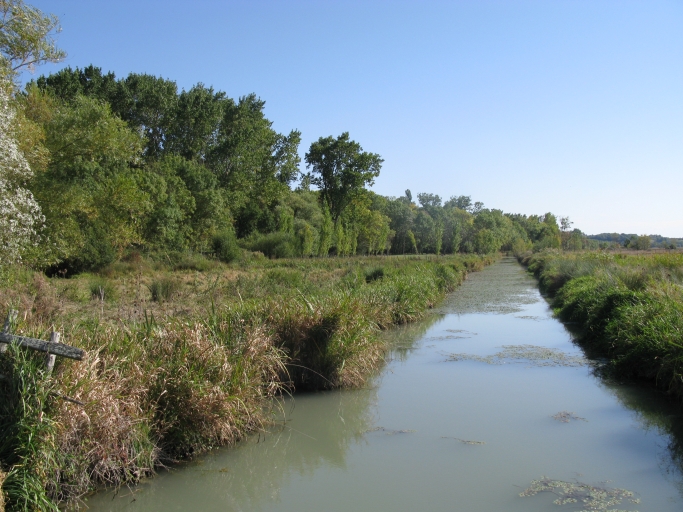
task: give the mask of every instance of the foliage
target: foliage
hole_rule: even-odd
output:
[[[383,160],[378,154],[364,152],[360,144],[351,140],[348,131],[335,138],[331,137],[320,137],[317,141],[312,143],[309,150],[305,156],[306,166],[313,170],[308,174],[310,183],[320,188],[320,200],[326,204],[335,226],[344,211],[360,191],[367,185],[372,185],[379,174]]]
[[[142,228],[138,220],[151,210],[148,194],[141,188],[142,174],[131,166],[140,155],[140,139],[119,119],[113,116],[108,106],[96,100],[80,96],[71,104],[56,105],[54,113],[45,121],[46,144],[52,158],[47,170],[37,175],[30,185],[46,216],[43,251],[45,260],[63,261],[66,268],[77,271],[99,268],[111,262],[133,243],[141,242]]]
[[[443,202],[439,195],[423,192],[417,193],[417,206],[410,191],[400,198],[386,198],[365,190],[378,175],[383,161],[378,154],[368,153],[345,132],[338,137],[322,137],[312,144],[305,158],[309,171],[295,191],[290,188],[298,176],[300,132],[293,130],[287,135],[276,133],[264,113],[265,102],[253,94],[235,100],[201,83],[181,92],[173,81],[144,74],[131,74],[121,79],[92,65],[82,69],[67,68],[29,84],[24,95],[28,119],[38,135],[43,133],[51,162],[29,184],[47,218],[41,246],[32,252],[31,261],[37,267],[50,266],[50,272],[74,273],[102,269],[133,247],[149,252],[197,252],[228,261],[240,256],[225,234],[233,231],[241,246],[272,258],[367,254],[452,254],[460,252],[494,252],[585,245],[582,233],[565,243],[553,214],[538,216],[504,214],[462,195]]]
[[[57,48],[53,33],[60,31],[59,22],[55,15],[46,15],[36,8],[26,4],[21,0],[0,0],[0,69],[9,69],[11,74],[16,74],[22,67],[32,71],[36,66],[45,62],[57,62],[63,59],[66,55],[64,51]]]
[[[214,253],[219,260],[226,263],[230,263],[240,257],[242,251],[238,245],[236,237],[233,230],[227,229],[220,232],[214,237],[213,246]]]
[[[294,235],[290,233],[277,232],[266,234],[257,234],[243,242],[249,250],[261,252],[266,256],[270,258],[290,258],[297,255],[297,241]]]
[[[26,184],[33,174],[15,136],[16,132],[15,115],[8,92],[10,86],[0,79],[0,267],[20,261],[23,253],[30,246],[35,243],[37,231],[43,220],[41,210],[32,193],[26,188]]]

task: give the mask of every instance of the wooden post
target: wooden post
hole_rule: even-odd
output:
[[[50,352],[48,347],[48,351],[46,357],[46,368],[48,373],[51,373],[54,367],[56,355]],[[59,332],[55,332],[53,331],[49,340],[50,344],[59,344],[61,336]]]
[[[10,309],[6,318],[2,332],[6,334],[10,334],[12,327],[15,323],[18,315],[18,311]],[[0,343],[0,353],[4,353],[7,349],[7,343]]]

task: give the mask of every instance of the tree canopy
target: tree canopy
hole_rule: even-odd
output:
[[[349,133],[345,132],[336,138],[331,136],[323,137],[312,143],[305,157],[306,166],[312,170],[308,175],[311,183],[319,188],[321,201],[326,205],[329,210],[335,225],[343,212],[356,196],[365,186],[374,184],[374,180],[379,174],[383,160],[379,155],[374,153],[364,152],[360,144],[350,139]]]
[[[15,74],[22,68],[33,70],[36,65],[46,62],[58,62],[66,56],[65,52],[57,47],[53,34],[60,31],[58,18],[53,14],[46,15],[36,8],[26,4],[21,0],[0,0],[0,60],[7,74]]]

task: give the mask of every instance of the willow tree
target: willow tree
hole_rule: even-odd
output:
[[[66,56],[65,52],[57,47],[53,34],[60,31],[58,18],[53,14],[46,15],[38,9],[26,4],[21,0],[0,0],[0,64],[6,76],[15,76],[23,68],[33,70],[36,65],[48,62],[58,62]]]

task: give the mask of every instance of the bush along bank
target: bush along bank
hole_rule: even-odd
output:
[[[679,398],[683,396],[683,255],[678,253],[635,255],[592,252],[571,254],[549,251],[525,257],[521,260],[539,280],[540,287],[552,297],[552,304],[558,317],[566,322],[577,324],[580,329],[580,341],[590,352],[609,358],[611,368],[619,378],[643,379],[653,382],[661,389]]]
[[[14,332],[44,339],[60,319],[64,342],[87,350],[87,357],[81,362],[59,359],[51,376],[44,371],[44,356],[11,345],[0,358],[0,470],[8,473],[2,485],[9,510],[57,510],[57,504],[73,501],[97,485],[122,485],[150,474],[161,464],[185,458],[216,446],[230,444],[265,425],[275,397],[284,391],[362,386],[382,364],[387,350],[378,330],[416,320],[462,282],[468,272],[481,268],[493,258],[471,257],[414,257],[262,261],[247,268],[223,266],[208,277],[190,271],[157,273],[147,279],[153,282],[170,278],[178,290],[161,302],[140,270],[97,276],[98,293],[89,294],[93,278],[49,280],[31,273],[17,274],[5,296],[15,304],[25,305]],[[124,320],[122,314],[134,297],[152,310]]]

